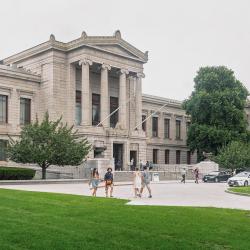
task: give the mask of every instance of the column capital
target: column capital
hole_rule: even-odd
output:
[[[145,78],[145,74],[143,73],[137,73],[137,77],[140,78]]]
[[[129,75],[128,78],[130,80],[135,80],[137,78],[135,76],[131,75]]]
[[[101,66],[101,69],[107,70],[111,70],[111,66],[107,64],[103,63]]]
[[[85,59],[81,59],[79,62],[80,67],[82,65],[87,65],[87,63],[90,67],[93,63],[92,60],[84,58]]]
[[[126,69],[120,69],[119,73],[121,74],[125,74],[128,75],[129,73],[130,72]]]

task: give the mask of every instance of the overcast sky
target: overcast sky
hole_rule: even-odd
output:
[[[98,0],[9,0],[1,1],[0,14],[0,59],[36,45],[49,39],[49,35],[53,33],[57,40],[65,42],[78,38],[84,29],[88,35],[113,35],[114,31],[119,29],[124,39],[142,51],[149,51],[149,60],[145,67],[146,77],[143,81],[143,93],[151,94],[181,100],[189,96],[193,88],[193,79],[199,67],[210,65],[224,65],[234,70],[237,78],[250,90],[250,0],[156,0],[152,1],[132,0]]]

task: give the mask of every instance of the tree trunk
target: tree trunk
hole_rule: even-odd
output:
[[[42,179],[46,179],[46,167],[44,166],[42,166]]]

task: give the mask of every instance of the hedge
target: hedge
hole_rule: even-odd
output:
[[[0,165],[0,180],[29,180],[33,178],[35,174],[36,171],[32,169],[24,168],[5,167],[1,167]]]

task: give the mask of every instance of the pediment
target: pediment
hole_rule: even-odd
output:
[[[119,45],[96,45],[94,46],[104,50],[108,51],[115,54],[120,55],[127,57],[131,57],[137,59],[143,59],[141,58],[137,55],[134,53],[133,53],[127,49],[124,48]]]

